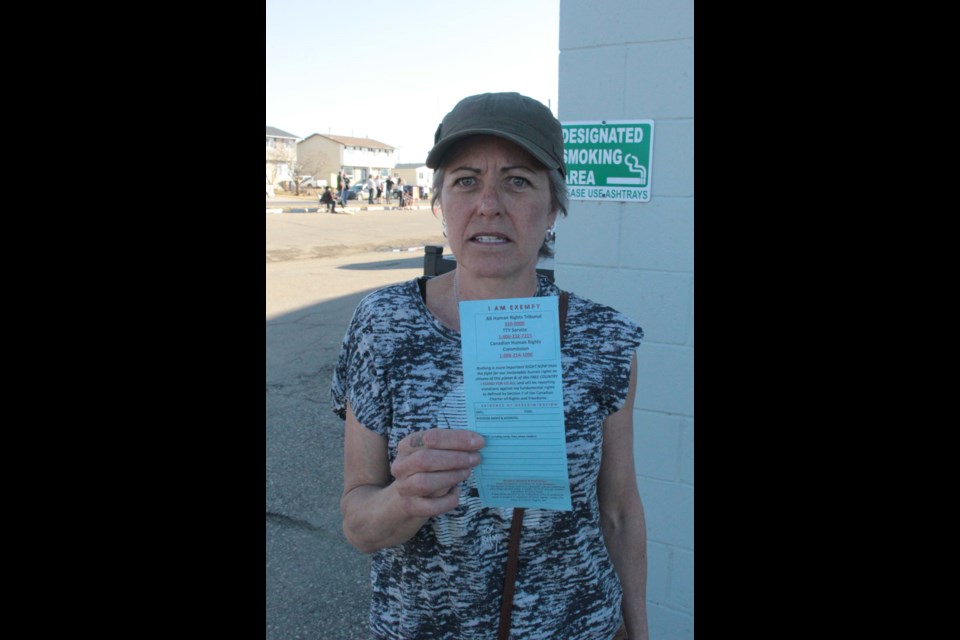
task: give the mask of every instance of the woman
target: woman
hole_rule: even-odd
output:
[[[370,623],[373,638],[491,639],[496,638],[512,510],[481,506],[472,471],[483,455],[484,438],[466,428],[460,337],[459,301],[559,295],[560,290],[535,270],[540,256],[549,254],[546,233],[567,208],[561,125],[544,105],[518,93],[476,95],[462,100],[440,123],[426,166],[435,169],[432,201],[458,263],[454,272],[386,287],[367,296],[359,305],[344,340],[332,387],[335,410],[345,419],[344,490],[341,501],[344,534],[357,549],[373,554]],[[633,465],[632,417],[640,327],[615,310],[570,293],[562,356],[564,411],[572,511],[526,509],[523,517],[509,637],[579,639],[646,638],[646,528]]]

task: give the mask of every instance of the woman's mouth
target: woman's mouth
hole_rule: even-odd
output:
[[[497,244],[504,244],[510,241],[505,236],[497,234],[477,234],[471,238],[471,241],[480,244],[492,245]]]

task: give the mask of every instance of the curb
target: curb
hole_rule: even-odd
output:
[[[418,206],[406,207],[402,209],[399,207],[381,206],[359,207],[333,212],[337,214],[346,213],[353,216],[358,211],[393,211],[429,209],[429,206]],[[266,213],[274,213],[278,214],[283,213],[327,213],[325,206],[323,207],[307,207],[301,208],[295,207],[273,208],[266,208]]]

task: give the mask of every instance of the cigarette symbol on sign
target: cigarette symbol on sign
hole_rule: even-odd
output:
[[[608,178],[606,182],[609,185],[613,184],[618,185],[637,185],[642,186],[646,184],[646,169],[640,163],[638,158],[632,154],[627,154],[624,159],[624,163],[631,173],[639,173],[639,177],[633,178]]]

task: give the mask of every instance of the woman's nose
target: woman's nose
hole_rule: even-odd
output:
[[[501,194],[496,184],[486,186],[482,189],[479,210],[480,213],[486,215],[498,215],[501,211]]]

